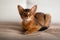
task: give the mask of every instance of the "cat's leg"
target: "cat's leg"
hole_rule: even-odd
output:
[[[47,29],[48,29],[48,28],[50,25],[51,20],[51,16],[49,14],[45,14],[44,17],[44,24],[40,30],[38,31],[43,31]]]
[[[45,14],[45,24],[43,24],[47,27],[49,27],[51,22],[51,16],[49,14]]]
[[[40,28],[40,27],[36,28],[32,28],[26,31],[24,34],[29,34],[37,32]]]
[[[23,34],[29,34],[39,31],[37,29],[33,28],[33,29],[28,30]]]
[[[25,30],[24,26],[22,26],[22,31],[23,33],[26,32],[26,28]]]

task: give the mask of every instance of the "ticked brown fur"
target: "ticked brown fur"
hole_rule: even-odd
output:
[[[50,24],[51,18],[52,17],[48,14],[45,14],[41,12],[37,12],[36,14],[37,6],[38,5],[34,5],[31,9],[26,9],[22,8],[19,4],[18,6],[18,10],[21,17],[23,21],[22,22],[22,26],[24,27],[22,27],[25,32],[24,33],[24,34],[28,34],[39,31],[42,27],[44,30],[45,27],[48,28]]]

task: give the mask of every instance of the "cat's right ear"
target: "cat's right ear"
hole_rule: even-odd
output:
[[[17,7],[18,7],[19,14],[21,14],[23,12],[24,8],[22,6],[18,5]]]

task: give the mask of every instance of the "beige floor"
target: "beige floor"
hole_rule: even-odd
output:
[[[26,35],[22,34],[21,29],[21,24],[17,22],[0,22],[0,40],[60,40],[60,25],[56,24],[51,25],[49,29],[46,30],[41,32],[37,32],[32,34]]]

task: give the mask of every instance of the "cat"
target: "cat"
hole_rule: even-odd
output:
[[[49,28],[51,21],[51,16],[49,14],[45,14],[42,12],[36,12],[37,8],[37,5],[35,5],[30,9],[24,9],[22,6],[18,5],[17,8],[18,6],[18,10],[20,15],[22,19],[22,27],[25,32],[24,33],[24,34],[28,34],[33,33],[39,31],[43,31]]]

